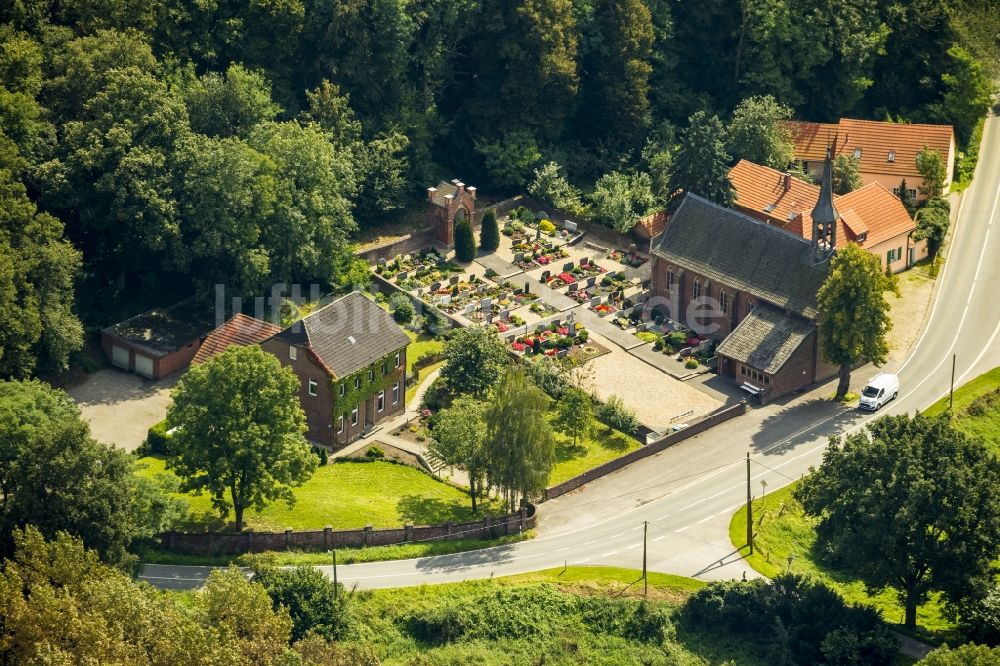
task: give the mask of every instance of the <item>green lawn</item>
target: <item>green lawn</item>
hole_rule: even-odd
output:
[[[846,600],[852,603],[869,603],[879,609],[888,623],[903,623],[903,609],[892,590],[887,590],[873,597],[867,594],[862,583],[850,575],[828,567],[818,561],[814,549],[816,538],[813,519],[805,515],[792,495],[794,483],[754,501],[754,517],[755,547],[754,554],[747,556],[747,561],[755,570],[770,578],[789,569],[788,556],[795,555],[790,567],[793,572],[815,576],[839,591]],[[932,632],[946,631],[953,626],[943,615],[939,597],[934,594],[929,602],[918,608],[917,623],[925,630]],[[732,544],[746,556],[746,509],[744,505],[732,518],[729,531]]]
[[[969,413],[969,406],[979,398],[988,394],[997,394],[1000,390],[1000,367],[994,369],[977,377],[956,389],[954,395],[954,425],[970,436],[983,442],[995,452],[1000,455],[1000,394],[991,406],[983,405],[984,409],[977,409],[975,414]],[[929,416],[947,413],[949,400],[946,396],[922,412]]]
[[[426,333],[417,333],[407,330],[406,332],[412,341],[407,348],[407,372],[412,371],[413,363],[424,354],[434,352],[442,351],[444,344],[442,340]],[[421,370],[421,374],[424,375],[424,370]]]
[[[555,435],[556,443],[556,463],[552,471],[549,482],[550,486],[563,482],[588,470],[640,447],[640,442],[632,436],[611,429],[595,420],[591,431],[586,437],[581,437],[575,445],[569,435],[557,431]],[[550,419],[555,417],[555,410],[549,410]]]
[[[292,529],[322,529],[326,524],[338,529],[358,528],[370,524],[376,527],[396,527],[408,522],[419,525],[468,520],[472,517],[467,494],[412,467],[380,461],[376,462],[340,463],[319,467],[311,479],[295,491],[296,503],[290,510],[284,502],[276,502],[259,512],[248,510],[245,517],[248,527],[261,531]],[[213,510],[208,495],[196,495],[183,495],[190,503],[188,521],[182,526],[186,529],[221,529],[224,523]],[[138,473],[149,478],[164,472],[164,459],[145,456],[138,461],[142,468]]]

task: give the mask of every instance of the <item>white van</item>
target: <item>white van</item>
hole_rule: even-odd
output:
[[[890,401],[897,397],[899,389],[899,380],[897,375],[891,374],[880,374],[872,378],[862,391],[859,407],[866,410],[876,411]]]

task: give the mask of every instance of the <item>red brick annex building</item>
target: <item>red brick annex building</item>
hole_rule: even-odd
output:
[[[688,193],[670,220],[665,231],[653,242],[651,296],[668,305],[669,317],[721,341],[716,351],[719,374],[733,380],[764,403],[836,375],[837,368],[822,359],[817,328],[816,293],[828,274],[829,261],[837,245],[837,225],[840,218],[834,204],[829,164],[825,171],[820,194],[811,215],[812,229],[810,240]]]

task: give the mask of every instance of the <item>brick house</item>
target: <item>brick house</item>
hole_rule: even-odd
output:
[[[405,411],[405,382],[406,352],[410,339],[386,311],[356,291],[336,300],[283,330],[261,344],[262,348],[273,354],[286,366],[290,367],[300,379],[300,400],[307,418],[307,439],[335,450],[355,440],[384,420]]]
[[[457,220],[468,219],[474,226],[475,220],[476,188],[472,186],[468,186],[456,179],[449,183],[442,181],[435,187],[427,188],[428,206],[428,222],[435,231],[435,239],[446,247],[452,247],[454,243],[454,225]]]
[[[879,257],[883,268],[898,272],[929,256],[926,241],[915,241],[912,237],[916,224],[898,197],[876,182],[844,195],[832,197],[838,212],[836,242],[838,250],[851,241]],[[787,230],[810,241],[812,226],[811,210],[821,193],[819,187],[770,168],[742,160],[728,173],[736,195],[734,208],[754,218]]]
[[[222,353],[233,345],[244,346],[259,344],[281,332],[281,328],[271,323],[248,316],[238,312],[236,315],[215,329],[205,338],[192,361],[193,365],[203,363],[215,356]]]
[[[721,341],[717,349],[718,371],[764,403],[836,375],[837,368],[823,360],[818,339],[816,295],[829,270],[829,260],[835,250],[838,214],[834,205],[830,169],[826,171],[822,192],[811,213],[811,240],[688,193],[660,237],[655,240],[652,249],[651,303],[667,304],[669,317]]]
[[[916,157],[925,146],[941,155],[946,170],[945,191],[950,185],[956,158],[956,141],[952,125],[894,123],[842,118],[835,124],[795,121],[787,121],[785,125],[791,133],[794,146],[794,158],[815,178],[820,178],[828,147],[833,146],[833,156],[849,155],[858,159],[861,178],[864,185],[878,183],[894,194],[898,193],[899,186],[904,179],[914,201],[927,198],[918,192],[923,180],[916,167]]]

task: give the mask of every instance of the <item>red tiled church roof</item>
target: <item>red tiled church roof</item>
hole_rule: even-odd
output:
[[[192,362],[196,364],[205,362],[214,356],[223,352],[232,345],[244,346],[258,344],[282,331],[279,326],[238,313],[232,318],[217,328],[208,335],[197,352]]]

